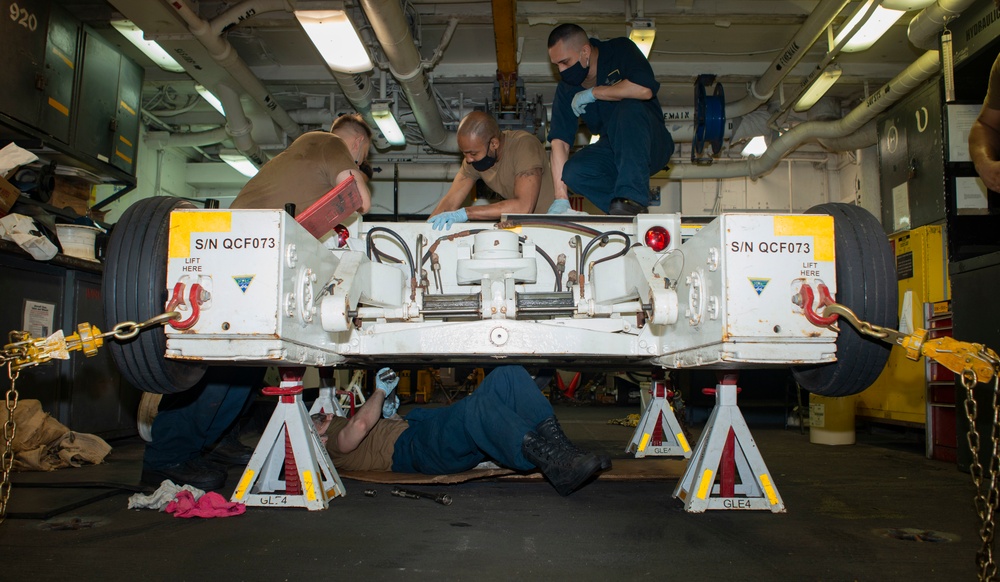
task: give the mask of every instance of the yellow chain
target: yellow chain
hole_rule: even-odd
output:
[[[13,369],[13,363],[7,365],[11,386],[6,394],[5,403],[8,416],[3,428],[5,445],[4,451],[0,461],[0,525],[5,520],[11,487],[10,481],[14,457],[13,442],[16,431],[16,423],[14,419],[14,414],[18,401],[18,393],[16,389],[16,382],[19,372]]]
[[[10,331],[10,342],[0,352],[0,364],[7,367],[11,385],[6,394],[5,403],[8,417],[2,428],[5,446],[0,462],[0,525],[5,520],[11,489],[11,476],[14,458],[13,443],[16,431],[14,414],[18,401],[16,382],[21,369],[35,366],[55,358],[68,357],[68,352],[80,350],[89,357],[95,355],[98,348],[102,346],[104,338],[111,337],[121,342],[136,337],[143,329],[164,324],[180,316],[178,311],[169,311],[139,323],[128,321],[117,324],[111,331],[102,333],[95,327],[85,323],[78,326],[78,332],[64,339],[55,335],[45,338],[32,338],[29,333],[22,331]]]
[[[982,545],[976,556],[980,581],[994,580],[997,575],[997,567],[993,555],[993,547],[995,532],[995,517],[1000,495],[998,491],[998,473],[1000,473],[1000,425],[996,421],[1000,412],[1000,402],[997,398],[998,378],[994,376],[993,386],[990,392],[993,415],[991,425],[991,442],[992,448],[988,470],[984,473],[980,458],[982,444],[976,423],[978,408],[973,389],[976,384],[975,375],[969,371],[960,375],[960,380],[965,392],[965,411],[969,424],[967,439],[972,456],[970,471],[975,488],[975,505],[980,521],[980,537]]]

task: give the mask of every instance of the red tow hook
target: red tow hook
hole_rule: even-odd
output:
[[[810,323],[820,327],[827,327],[835,323],[839,316],[835,313],[829,316],[822,316],[816,313],[813,307],[814,294],[812,289],[809,284],[803,283],[799,292],[800,306],[803,308],[805,316]],[[820,305],[825,306],[832,305],[834,301],[829,293],[828,287],[821,282],[817,287],[820,299]]]
[[[191,286],[188,298],[188,304],[191,308],[191,314],[188,318],[181,321],[170,320],[167,324],[175,329],[180,330],[185,330],[190,328],[199,320],[203,288],[200,284],[196,283]],[[174,287],[171,299],[168,303],[166,309],[167,312],[175,311],[177,307],[184,305],[183,292],[185,286],[183,282],[177,282]]]

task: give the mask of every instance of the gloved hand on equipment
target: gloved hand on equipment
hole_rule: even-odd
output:
[[[555,199],[552,203],[547,211],[547,214],[563,214],[571,210],[570,204],[568,199]]]
[[[593,88],[589,88],[576,94],[573,98],[572,103],[572,109],[575,115],[578,117],[584,113],[587,105],[596,101],[593,91]]]
[[[382,369],[377,373],[375,382],[376,388],[382,390],[386,396],[382,409],[382,414],[384,418],[389,418],[395,414],[399,406],[400,402],[398,397],[395,393],[395,389],[398,383],[399,379],[395,372],[390,368],[387,367]]]
[[[456,223],[467,222],[468,218],[466,210],[463,208],[458,210],[441,213],[429,218],[427,221],[433,223],[433,230],[450,230],[451,224]]]
[[[378,371],[375,381],[376,388],[377,388],[383,391],[387,397],[394,391],[398,383],[399,379],[396,373],[390,367],[385,367]]]

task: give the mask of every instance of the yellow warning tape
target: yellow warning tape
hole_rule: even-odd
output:
[[[771,505],[777,505],[778,501],[776,492],[771,482],[768,474],[765,473],[758,476]]]
[[[639,453],[644,451],[652,435],[648,433],[644,433],[639,445],[638,449]]]
[[[690,451],[690,447],[683,433],[680,432],[676,434],[676,437],[685,453],[686,452]]]
[[[254,471],[248,468],[245,471],[234,494],[234,499],[242,499],[245,495],[249,486],[253,479]]]
[[[697,495],[698,498],[703,500],[707,498],[709,490],[713,482],[714,471],[710,469],[706,469],[699,484]]]
[[[313,479],[312,472],[307,470],[302,472],[302,482],[308,501],[314,501],[317,499],[316,484]]]

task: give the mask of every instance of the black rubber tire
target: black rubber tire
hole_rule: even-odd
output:
[[[837,290],[836,301],[852,309],[861,320],[892,328],[897,327],[898,291],[894,256],[887,237],[877,219],[864,209],[854,205],[838,203],[817,205],[806,212],[813,214],[827,214],[834,217]],[[889,344],[861,335],[847,322],[838,322],[840,332],[837,341],[837,361],[828,365],[793,367],[792,375],[802,388],[817,395],[836,397],[854,395],[867,389],[878,377],[886,364],[891,348]]]
[[[110,330],[118,322],[127,321],[142,322],[163,312],[168,294],[166,276],[170,212],[176,208],[194,208],[189,202],[174,197],[154,197],[140,200],[129,207],[115,226],[108,243],[106,263],[102,282],[106,329]],[[161,326],[143,331],[136,337],[126,342],[108,341],[108,348],[117,367],[126,381],[143,392],[166,394],[182,392],[192,387],[204,376],[207,365],[165,359],[166,342],[165,329]]]

